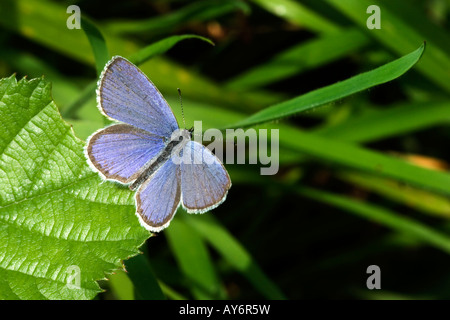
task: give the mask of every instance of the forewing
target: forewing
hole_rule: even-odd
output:
[[[98,103],[103,113],[111,118],[137,127],[164,138],[169,138],[178,127],[176,119],[168,104],[158,90],[145,74],[141,71],[133,64],[124,58],[117,56],[112,58],[105,67],[98,82],[97,95]]]
[[[180,174],[180,169],[179,165],[174,164],[170,158],[145,182],[141,185],[136,194],[136,204],[138,217],[142,225],[149,230],[153,232],[158,232],[168,226],[176,211],[179,206],[181,197]]]
[[[181,179],[182,201],[183,205],[189,213],[202,213],[214,208],[224,201],[229,188],[231,187],[231,180],[225,168],[218,158],[208,149],[199,143],[190,140],[183,149],[183,160],[180,165],[181,169]]]
[[[87,156],[92,166],[96,169],[107,179],[112,179],[124,183],[128,183],[136,179],[139,174],[142,167],[153,158],[158,155],[165,146],[161,137],[153,135],[145,131],[126,124],[117,124],[95,132],[89,139],[86,149]]]

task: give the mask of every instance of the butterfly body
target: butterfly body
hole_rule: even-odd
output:
[[[150,231],[157,232],[167,227],[181,204],[188,213],[203,213],[216,207],[224,201],[231,185],[231,181],[227,172],[220,160],[203,145],[191,139],[191,130],[180,129],[171,109],[159,91],[147,77],[139,69],[126,59],[116,56],[107,64],[98,81],[97,96],[98,105],[102,113],[111,119],[119,122],[96,132],[87,140],[86,155],[92,168],[100,173],[104,179],[116,181],[128,185],[131,190],[136,190],[136,213],[142,225]]]
[[[129,187],[131,190],[135,190],[138,187],[145,181],[165,162],[170,158],[172,154],[179,154],[191,138],[191,135],[189,131],[184,129],[180,129],[172,134],[173,138],[169,141],[162,151],[143,168],[142,172],[137,178]]]

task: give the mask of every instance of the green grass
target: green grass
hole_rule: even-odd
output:
[[[82,288],[77,294],[63,288],[59,298],[110,299],[277,299],[322,298],[387,299],[431,297],[449,299],[450,207],[449,141],[450,105],[450,5],[447,0],[342,0],[160,1],[138,5],[133,2],[104,7],[100,1],[79,1],[83,16],[82,30],[66,29],[66,3],[46,0],[6,0],[0,2],[0,110],[2,115],[0,139],[0,237],[7,246],[0,246],[0,268],[1,298],[58,298],[56,289],[64,282],[66,261],[83,267]],[[132,193],[110,182],[101,183],[95,173],[90,173],[82,155],[83,140],[107,123],[96,107],[95,90],[98,75],[112,55],[121,55],[139,65],[164,95],[182,124],[177,88],[181,88],[187,127],[202,119],[204,128],[279,129],[280,170],[276,176],[259,176],[259,165],[226,165],[233,183],[226,201],[214,211],[201,215],[189,215],[180,209],[168,230],[148,239],[136,257],[137,247],[149,236],[134,220]],[[385,294],[369,294],[364,288],[366,267],[371,264],[380,265],[388,289]],[[366,29],[367,6],[379,5],[382,19],[380,31]],[[81,241],[82,230],[91,230],[98,238],[98,243]],[[38,126],[47,127],[44,135],[34,135]],[[14,83],[12,74],[29,79]],[[128,272],[110,273],[124,265]],[[45,251],[55,260],[47,265]],[[20,243],[33,244],[26,251]],[[71,220],[76,227],[70,234]]]

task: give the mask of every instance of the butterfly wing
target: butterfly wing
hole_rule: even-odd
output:
[[[180,165],[181,171],[181,179],[182,201],[184,208],[190,213],[203,213],[216,207],[224,201],[229,188],[231,187],[231,180],[226,170],[220,161],[209,149],[194,141],[189,141],[183,149],[183,157],[188,160],[183,160]]]
[[[169,159],[145,182],[141,185],[136,194],[136,204],[138,217],[142,225],[147,229],[153,232],[158,232],[168,226],[176,211],[179,206],[181,197],[180,172],[180,166],[175,164]]]
[[[146,163],[159,154],[165,145],[162,139],[145,131],[127,124],[116,124],[100,130],[95,133],[89,138],[86,150],[86,154],[92,166],[97,170],[107,179],[111,179],[119,181],[123,183],[128,183],[136,179],[139,174],[141,169]]]
[[[145,74],[141,71],[133,64],[124,58],[115,55],[108,63],[103,71],[98,82],[97,97],[99,106],[104,114],[111,118],[137,127],[155,135],[165,138],[169,138],[178,127],[176,119],[168,104],[158,90]]]

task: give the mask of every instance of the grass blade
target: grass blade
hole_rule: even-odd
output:
[[[275,120],[319,106],[345,97],[355,93],[392,80],[402,75],[417,63],[423,53],[425,48],[425,43],[416,50],[396,60],[371,71],[363,73],[341,82],[322,88],[315,90],[295,98],[267,108],[233,125],[233,127],[245,127]]]
[[[130,279],[133,283],[135,291],[135,299],[142,300],[161,300],[165,299],[165,298],[152,270],[149,262],[144,254],[140,254],[125,261],[124,261],[127,272]]]
[[[141,49],[137,52],[129,57],[130,61],[137,65],[139,65],[154,57],[155,56],[164,54],[166,52],[179,42],[186,39],[199,39],[209,43],[214,46],[214,43],[210,39],[196,35],[191,35],[186,35],[171,36],[151,44]]]
[[[86,103],[91,99],[95,98],[95,91],[97,86],[97,82],[98,81],[94,80],[84,88],[84,90],[78,95],[77,99],[71,102],[61,113],[64,118],[73,118],[78,110]]]
[[[292,0],[253,0],[253,2],[275,15],[292,23],[306,28],[319,33],[335,32],[340,27],[333,22],[319,15],[302,4]]]
[[[370,5],[378,5],[381,11],[382,19],[381,29],[370,33],[375,38],[387,48],[394,51],[400,55],[402,55],[411,50],[416,46],[418,42],[427,41],[428,45],[427,54],[417,67],[420,72],[446,91],[450,93],[450,60],[448,44],[450,40],[447,33],[440,31],[423,29],[422,24],[416,21],[427,21],[423,17],[423,12],[418,12],[418,9],[407,1],[363,0],[325,0],[355,22],[362,30],[368,30],[366,26],[368,15],[364,13]],[[440,41],[436,41],[436,33],[440,33]],[[414,17],[414,21],[409,21],[412,19],[407,16]]]
[[[81,21],[81,25],[89,41],[92,48],[95,59],[95,63],[98,77],[100,75],[105,65],[110,58],[110,56],[106,44],[105,40],[99,29],[90,21],[82,16]]]
[[[315,39],[297,45],[275,56],[272,60],[245,72],[227,83],[227,88],[242,91],[264,86],[302,72],[336,60],[368,44],[369,40],[363,33],[356,29],[350,29],[325,35]]]
[[[109,293],[112,293],[115,298],[119,300],[135,300],[134,288],[133,284],[124,270],[118,270],[112,274],[108,276]]]
[[[169,286],[161,281],[159,281],[159,285],[162,290],[166,296],[170,299],[175,300],[187,300],[187,298],[180,294]]]
[[[406,234],[410,235],[443,251],[450,254],[450,237],[422,223],[408,217],[399,215],[385,208],[362,202],[334,194],[309,188],[298,188],[297,192],[307,197],[326,203],[367,219],[381,224],[385,226]]]
[[[374,141],[423,129],[434,125],[441,124],[450,123],[450,101],[441,101],[437,102],[409,103],[393,107],[388,108],[382,111],[376,111],[357,117],[352,118],[340,124],[330,127],[325,127],[315,130],[314,133],[341,140],[352,142],[365,142]]]
[[[209,0],[207,1],[203,1],[195,2],[169,14],[155,17],[145,20],[117,21],[108,23],[107,26],[108,31],[118,34],[125,34],[150,33],[157,34],[166,33],[173,29],[178,28],[184,24],[194,21],[198,22],[210,20],[238,10],[248,13],[250,10],[249,6],[244,2],[235,0]]]
[[[169,243],[174,253],[180,268],[188,279],[191,290],[196,299],[211,299],[224,298],[224,294],[207,249],[206,245],[199,235],[188,227],[185,222],[175,218],[171,223],[170,227],[166,231]]]
[[[186,216],[185,221],[207,240],[233,267],[244,275],[253,285],[261,293],[268,299],[285,299],[284,295],[281,291],[263,272],[250,255],[245,249],[232,235],[209,215],[205,216]]]
[[[450,219],[450,200],[448,197],[444,197],[425,191],[406,186],[394,181],[377,177],[372,175],[348,172],[342,172],[337,174],[340,179],[357,185],[365,189],[383,196],[386,198],[393,200],[420,211],[443,218]]]
[[[309,155],[332,163],[336,163],[345,167],[350,167],[375,174],[393,178],[419,187],[435,191],[443,194],[450,195],[450,174],[448,173],[428,169],[411,164],[401,159],[363,148],[353,144],[312,134],[305,133],[299,130],[283,126],[280,130],[280,146],[303,152]]]

